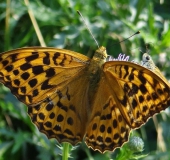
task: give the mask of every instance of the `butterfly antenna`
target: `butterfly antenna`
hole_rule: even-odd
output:
[[[119,42],[119,43],[123,42],[137,34],[140,34],[140,31],[138,31],[129,37]]]
[[[146,43],[146,51],[149,55],[150,53],[149,54],[150,50],[150,48],[149,50],[150,46],[150,43]]]
[[[150,54],[149,51],[150,53],[149,46],[150,48],[150,44],[146,43],[146,51],[144,52],[141,50],[139,50],[140,52],[144,54],[145,53]]]
[[[77,12],[81,17],[87,29],[91,35],[98,47],[99,49],[99,45],[97,41],[93,35],[86,22],[80,11],[77,11]]]

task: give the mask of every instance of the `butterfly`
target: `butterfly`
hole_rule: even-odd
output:
[[[23,48],[5,52],[0,55],[0,82],[10,89],[13,94],[22,102],[28,106],[28,113],[32,121],[38,128],[42,132],[49,138],[56,138],[59,143],[66,142],[75,145],[84,139],[87,146],[102,153],[106,151],[111,151],[128,141],[130,131],[137,128],[146,123],[147,120],[155,114],[166,108],[170,105],[170,84],[155,65],[150,56],[146,52],[143,56],[142,63],[139,64],[121,59],[106,61],[107,55],[105,47],[99,47],[91,59],[86,56],[72,51],[62,49],[43,47],[31,47],[29,48]]]

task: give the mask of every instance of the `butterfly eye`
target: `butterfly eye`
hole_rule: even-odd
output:
[[[148,61],[152,58],[146,53],[144,53],[143,57],[143,61]]]
[[[150,56],[148,56],[150,55],[146,56],[146,60],[150,61],[148,60],[150,60]]]

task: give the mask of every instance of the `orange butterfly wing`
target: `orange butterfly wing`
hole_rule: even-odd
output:
[[[56,138],[60,142],[70,142],[71,144],[75,144],[82,140],[83,136],[84,136],[87,122],[87,117],[88,99],[87,95],[88,89],[88,84],[89,82],[86,75],[86,69],[89,64],[89,58],[78,53],[61,49],[52,48],[36,47],[32,47],[30,48],[24,48],[18,49],[4,53],[0,54],[0,81],[5,85],[10,88],[12,93],[21,101],[27,105],[28,105],[28,112],[32,120],[37,126],[41,132],[45,133],[49,138]]]
[[[92,108],[93,108],[91,117],[90,122],[88,126],[85,140],[88,146],[101,152],[105,152],[106,150],[113,151],[116,147],[120,147],[124,142],[128,141],[129,133],[131,129],[134,129],[139,127],[143,124],[152,116],[157,113],[166,108],[170,105],[170,87],[169,83],[155,73],[148,69],[137,64],[131,62],[121,61],[112,61],[106,62],[103,66],[103,72],[98,86],[99,86],[93,101]]]
[[[32,104],[31,105],[39,103],[43,99],[44,99],[54,93],[59,86],[65,86],[70,80],[87,66],[89,62],[89,59],[81,54],[75,52],[59,49],[44,47],[31,47],[29,48],[23,48],[14,50],[4,53],[0,54],[0,74],[1,82],[11,89],[12,93],[16,95],[18,99],[28,105]],[[69,75],[68,72],[72,72]],[[41,90],[43,92],[37,92]]]

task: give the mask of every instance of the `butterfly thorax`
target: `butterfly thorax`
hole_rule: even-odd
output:
[[[101,67],[106,61],[107,56],[106,49],[106,48],[102,46],[103,47],[101,47],[97,50],[96,51],[90,63],[89,69],[90,73],[95,75]]]
[[[104,62],[105,64],[107,56],[106,49],[106,48],[102,46],[103,47],[101,47],[98,49],[96,51],[92,59],[94,62],[95,60],[95,63],[99,64],[100,67]]]
[[[90,86],[90,91],[89,93],[93,95],[94,95],[95,92],[98,85],[98,83],[101,77],[102,67],[102,66],[106,61],[107,56],[106,49],[105,47],[101,47],[97,50],[96,51],[90,63],[89,69],[88,70],[90,77],[89,76]],[[94,96],[89,96],[92,97]]]

